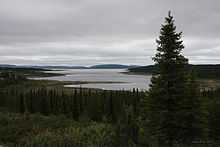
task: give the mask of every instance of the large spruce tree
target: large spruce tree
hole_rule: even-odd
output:
[[[191,131],[188,129],[192,129],[192,125],[186,123],[192,123],[185,120],[185,119],[193,117],[190,111],[192,111],[187,99],[191,99],[193,102],[193,98],[189,94],[187,86],[189,86],[188,73],[185,68],[188,64],[188,60],[182,55],[183,45],[183,41],[181,40],[182,32],[177,33],[173,17],[169,11],[168,17],[165,18],[165,24],[163,24],[160,33],[159,39],[155,41],[158,43],[157,49],[157,53],[153,59],[158,69],[156,75],[152,77],[149,91],[147,101],[147,126],[149,129],[149,133],[161,147],[172,147],[176,144],[181,142],[185,140],[189,140],[185,135]],[[194,121],[193,119],[189,121]]]

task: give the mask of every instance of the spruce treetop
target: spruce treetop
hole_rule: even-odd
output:
[[[175,27],[174,22],[173,15],[172,17],[170,10],[168,14],[168,15],[165,19],[165,24],[163,24],[160,31],[160,35],[158,39],[156,40],[157,44],[157,52],[154,58],[152,59],[157,63],[155,64],[159,64],[159,70],[161,66],[164,67],[171,66],[177,64],[183,65],[188,63],[188,61],[181,53],[184,48],[183,41],[181,40],[182,34],[182,32],[178,33],[176,31],[176,25]]]

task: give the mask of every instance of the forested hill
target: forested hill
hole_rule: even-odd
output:
[[[136,67],[140,67],[137,65],[131,65],[115,64],[101,64],[90,66],[85,66],[73,65],[75,66],[71,65],[65,65],[67,66],[63,65],[23,65],[25,66],[19,65],[14,65],[4,64],[0,64],[0,69],[124,69]]]
[[[115,64],[99,64],[101,65],[96,65],[88,67],[91,69],[124,69],[132,67],[135,67],[131,65],[132,66],[127,65]]]
[[[220,64],[214,64],[216,65],[212,64],[204,64],[202,65],[190,65],[186,68],[191,69],[193,69],[196,73],[198,78],[213,79],[220,79]],[[128,69],[129,71],[130,72],[142,74],[149,74],[156,73],[157,67],[153,65],[148,65],[150,66],[145,66],[133,68],[130,68]]]

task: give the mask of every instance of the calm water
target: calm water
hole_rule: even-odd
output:
[[[97,81],[102,82],[124,82],[122,83],[95,83],[76,85],[65,85],[68,87],[76,87],[95,88],[110,90],[120,90],[124,89],[126,90],[130,90],[134,88],[138,88],[141,90],[145,90],[149,88],[148,84],[149,86],[151,76],[147,75],[131,75],[120,73],[125,71],[127,70],[121,69],[65,69],[62,71],[52,71],[55,73],[63,73],[67,75],[63,76],[51,77],[43,78],[40,79],[44,79],[54,80],[65,81],[86,81],[93,82]]]

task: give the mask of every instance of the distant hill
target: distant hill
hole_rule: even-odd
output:
[[[132,66],[128,65],[114,64],[102,64],[100,65],[96,65],[88,67],[91,69],[125,69],[133,67],[138,67],[134,65],[135,66],[131,65]]]
[[[30,66],[33,67],[43,68],[50,69],[88,69],[88,67],[82,66]]]
[[[91,66],[88,67],[84,66],[70,66],[72,65],[65,66],[55,65],[47,66],[41,65],[43,66],[33,65],[14,65],[0,64],[0,68],[25,68],[42,69],[125,69],[129,68],[140,67],[136,65],[129,65],[113,64],[103,64]]]
[[[131,72],[143,74],[152,74],[156,72],[156,67],[153,65],[148,65],[150,66],[146,66],[134,67],[128,68],[128,71]]]
[[[190,65],[186,68],[190,70],[192,70],[193,69],[196,73],[199,78],[216,79],[220,79],[220,64],[202,64],[200,65]],[[152,74],[157,72],[157,70],[156,66],[152,65],[148,65],[150,66],[144,66],[132,68],[129,68],[128,71],[133,73],[144,74]]]
[[[136,66],[121,65],[119,64],[99,64],[101,65],[87,66],[89,67],[85,66],[31,66],[31,67],[49,69],[126,69],[132,67],[138,67]]]
[[[35,66],[37,67],[31,66],[21,66],[23,65],[20,66],[14,65],[0,64],[0,70],[15,70],[13,69],[22,70],[44,70],[46,69],[42,68]]]
[[[17,66],[15,65],[4,64],[0,64],[0,68],[12,68]]]

